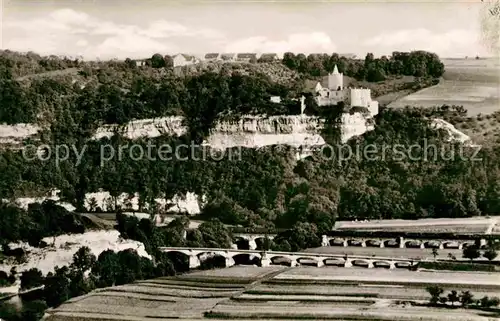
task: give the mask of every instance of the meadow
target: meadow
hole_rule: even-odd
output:
[[[422,107],[440,106],[444,104],[451,105],[461,105],[468,110],[468,116],[475,116],[479,114],[490,114],[500,109],[500,66],[498,60],[493,59],[442,59],[445,66],[445,72],[438,85],[423,89],[417,92],[396,100],[388,105],[390,107],[399,108],[407,106]]]

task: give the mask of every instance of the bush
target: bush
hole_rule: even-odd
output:
[[[32,269],[22,272],[20,277],[21,285],[20,285],[22,290],[27,290],[31,288],[39,287],[39,286],[43,285],[44,279],[44,278],[41,271],[35,268],[32,268]]]
[[[439,262],[441,261],[434,262],[430,262],[424,261],[417,264],[419,268],[435,270],[463,271],[476,271],[491,272],[495,272],[496,270],[494,265],[483,264],[460,262]]]

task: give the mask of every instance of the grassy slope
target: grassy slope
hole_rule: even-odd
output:
[[[450,60],[444,59],[445,69],[446,70],[439,84],[435,86],[421,90],[414,94],[405,97],[391,104],[390,107],[401,107],[405,105],[420,106],[426,107],[435,105],[439,103],[451,105],[462,105],[468,110],[470,115],[476,115],[480,113],[486,114],[498,110],[499,93],[498,90],[500,83],[499,64],[494,60],[487,59],[483,60],[461,59],[456,59]]]

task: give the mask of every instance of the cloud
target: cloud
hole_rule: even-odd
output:
[[[364,41],[363,44],[367,49],[368,52],[372,52],[380,54],[385,54],[397,51],[425,50],[434,52],[443,57],[469,56],[480,55],[484,54],[484,48],[480,45],[478,35],[473,30],[457,29],[441,33],[435,33],[423,28],[417,29],[409,29],[385,33]]]
[[[80,47],[84,47],[88,45],[88,41],[85,40],[85,39],[81,39],[76,42],[76,46]]]
[[[285,40],[272,40],[264,36],[260,36],[252,37],[235,41],[229,44],[225,47],[225,51],[230,52],[272,52],[281,54],[288,51],[307,53],[326,52],[330,53],[336,51],[336,47],[329,36],[323,32],[313,32],[309,33],[298,33],[289,35]]]
[[[79,25],[88,23],[91,19],[90,16],[85,13],[81,12],[78,12],[71,9],[61,9],[55,11],[51,13],[49,17],[53,20],[64,24],[71,25]]]
[[[30,20],[20,19],[12,19],[4,22],[4,48],[21,51],[35,51],[41,54],[53,54],[82,55],[88,59],[100,58],[105,59],[111,58],[146,57],[158,52],[165,54],[176,52],[184,44],[197,44],[205,42],[219,43],[224,38],[224,34],[210,28],[187,26],[171,21],[161,20],[153,21],[145,26],[141,26],[130,24],[121,24],[107,20],[98,19],[85,13],[69,9],[59,9],[43,17],[36,17]]]

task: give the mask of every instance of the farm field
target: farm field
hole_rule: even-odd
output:
[[[339,305],[332,306],[329,304],[319,307],[316,305],[300,305],[295,302],[286,302],[289,304],[282,304],[276,305],[275,303],[259,304],[248,306],[247,305],[235,307],[230,305],[218,305],[212,312],[210,317],[216,317],[228,319],[234,319],[247,318],[260,319],[265,318],[270,319],[274,318],[287,319],[309,319],[307,318],[338,320],[393,320],[397,321],[412,320],[450,320],[471,321],[482,320],[486,321],[495,320],[485,316],[481,316],[471,311],[458,309],[450,310],[410,307],[403,305],[389,305],[378,307],[353,307],[347,304],[343,306]]]
[[[432,272],[418,272],[403,270],[391,270],[381,269],[371,270],[367,274],[367,269],[355,268],[327,268],[305,267],[301,267],[288,270],[274,277],[273,279],[286,280],[307,280],[308,282],[313,280],[322,281],[361,281],[373,283],[398,284],[400,283],[409,284],[450,284],[454,286],[461,285],[468,286],[473,286],[477,288],[496,288],[500,290],[500,278],[498,274],[485,273],[457,272],[448,271]]]
[[[437,106],[445,104],[450,105],[461,105],[468,110],[468,116],[474,116],[480,114],[489,114],[499,110],[500,92],[500,66],[498,60],[493,59],[442,59],[445,66],[445,72],[439,84],[435,86],[424,89],[399,99],[389,104],[388,107],[400,108],[408,105],[418,107],[428,107]]]
[[[253,288],[238,297],[238,299],[256,300],[250,295],[257,296],[262,300],[276,300],[276,296],[282,300],[284,296],[291,301],[293,296],[297,296],[307,297],[311,302],[315,298],[319,300],[337,296],[356,298],[357,297],[372,298],[415,300],[427,300],[429,295],[423,287],[407,285],[395,286],[390,286],[378,284],[349,284],[343,283],[323,285],[319,284],[312,285],[308,284],[282,284],[266,283]],[[480,297],[485,295],[492,296],[498,295],[498,290],[494,289],[492,290],[484,289],[478,290],[472,286],[468,288],[461,288],[461,290],[468,290]],[[443,288],[447,290],[451,290],[455,287]],[[293,299],[299,300],[297,297]]]
[[[203,318],[250,320],[298,320],[320,319],[341,320],[418,320],[439,321],[450,320],[486,321],[492,318],[491,313],[472,310],[427,308],[419,305],[428,300],[424,279],[446,283],[452,283],[440,273],[399,271],[395,274],[377,270],[367,275],[363,269],[288,268],[273,266],[267,268],[235,266],[230,268],[205,271],[196,271],[181,276],[142,281],[127,285],[97,290],[85,296],[72,299],[55,309],[49,310],[47,320],[52,321],[109,321],[113,320],[130,321],[151,321],[175,318],[186,320],[199,320]],[[500,292],[500,279],[493,283],[491,277],[479,273],[463,273],[453,275],[452,280],[476,280],[460,286],[448,284],[442,287],[446,290],[469,290],[479,297],[484,295],[493,296]],[[387,279],[392,283],[402,281],[403,285],[386,285]]]

